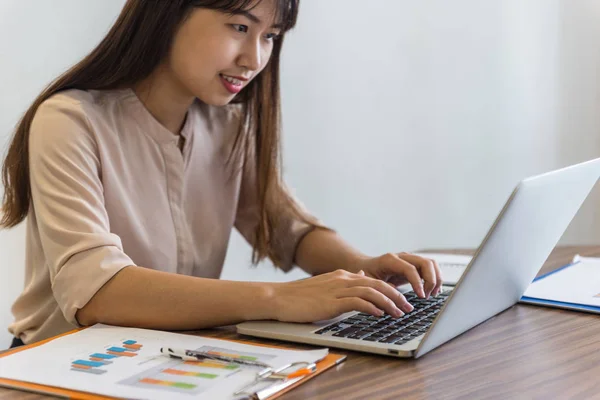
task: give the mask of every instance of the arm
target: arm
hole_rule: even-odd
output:
[[[295,260],[296,264],[305,271],[313,275],[318,275],[339,269],[343,269],[352,272],[356,272],[360,271],[360,263],[369,258],[351,246],[340,237],[336,232],[324,229],[316,228],[305,236],[299,244],[296,251]]]
[[[95,138],[86,117],[77,102],[59,97],[40,107],[32,124],[30,141],[30,177],[34,215],[52,286],[52,292],[67,322],[85,324],[102,323],[164,329],[196,329],[255,319],[274,319],[297,322],[325,320],[353,310],[380,315],[384,311],[397,316],[406,302],[402,295],[381,281],[362,275],[341,271],[291,283],[246,283],[204,279],[160,272],[139,267],[125,254],[120,238],[111,232],[103,198],[102,169]],[[287,254],[291,265],[296,242],[309,226],[301,225],[291,230],[293,234],[282,243],[280,251]],[[251,203],[238,223],[249,233],[255,220]]]
[[[237,323],[246,320],[275,319],[272,297],[273,286],[265,283],[251,283],[199,278],[168,273],[134,266],[130,266],[123,269],[101,288],[85,306],[77,311],[76,317],[80,324],[87,325],[98,323],[154,329],[175,330],[192,330]]]
[[[371,257],[364,255],[352,247],[334,232],[317,228],[305,236],[300,242],[297,248],[295,258],[297,265],[307,272],[316,275],[322,274],[336,270],[341,269],[356,273],[362,271],[368,276],[388,282],[392,286],[396,287],[409,282],[419,297],[428,298],[431,294],[436,295],[441,291],[442,277],[438,264],[434,261],[406,253],[388,253],[378,257]]]

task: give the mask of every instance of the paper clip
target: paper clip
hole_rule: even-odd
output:
[[[256,398],[257,391],[251,391],[250,389],[254,388],[263,383],[270,381],[274,381],[278,383],[281,383],[308,375],[316,371],[316,363],[300,362],[294,362],[275,369],[271,368],[267,368],[257,373],[256,378],[233,394],[236,396],[243,395]],[[289,373],[285,373],[284,371],[292,369]],[[268,387],[260,389],[263,390],[268,389]]]

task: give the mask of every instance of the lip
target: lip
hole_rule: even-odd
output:
[[[242,76],[238,76],[223,74],[219,74],[222,75],[226,76],[246,82],[250,79]]]
[[[232,94],[237,94],[243,90],[244,86],[245,86],[243,80],[241,85],[235,85],[228,81],[224,78],[223,74],[220,74],[219,78],[222,84],[227,91]],[[239,78],[231,76],[232,78],[239,79]]]

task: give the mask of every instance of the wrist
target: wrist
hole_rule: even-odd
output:
[[[350,272],[354,273],[358,273],[359,271],[364,270],[366,263],[372,258],[368,256],[363,254],[353,254],[349,259],[347,262],[348,267],[344,269]]]
[[[271,320],[276,319],[277,311],[275,301],[275,287],[277,283],[260,282],[250,284],[249,289],[249,296],[245,298],[243,307],[247,310],[243,318],[245,320]]]

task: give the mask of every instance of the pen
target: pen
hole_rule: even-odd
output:
[[[165,348],[161,348],[161,353],[170,357],[190,361],[199,361],[207,359],[219,361],[226,363],[231,363],[254,366],[271,369],[271,366],[265,363],[258,361],[236,358],[210,351],[206,352],[191,350],[181,349]]]

